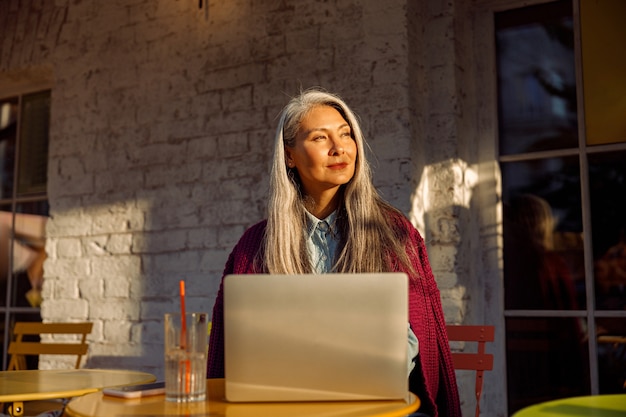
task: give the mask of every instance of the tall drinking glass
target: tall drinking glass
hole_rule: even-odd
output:
[[[206,379],[208,339],[208,313],[185,313],[185,320],[183,321],[180,313],[167,313],[164,318],[165,342],[165,381],[166,401],[179,402],[202,401],[206,398]]]

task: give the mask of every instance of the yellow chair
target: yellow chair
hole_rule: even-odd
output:
[[[51,323],[29,322],[16,322],[13,331],[14,338],[9,345],[7,352],[11,357],[7,370],[21,370],[26,369],[26,356],[31,355],[51,354],[56,355],[76,355],[77,359],[74,367],[79,369],[82,356],[86,354],[88,350],[88,345],[86,341],[87,335],[92,331],[93,323],[88,322],[76,323]],[[53,334],[76,335],[80,337],[80,342],[65,342],[43,343],[39,341],[25,341],[23,336],[30,335],[35,335],[39,336],[43,334]]]
[[[92,332],[93,323],[87,322],[73,323],[16,322],[13,331],[13,338],[6,352],[11,355],[7,370],[26,370],[26,356],[46,354],[53,355],[77,355],[75,366],[76,370],[80,367],[81,359],[88,352],[87,335]],[[27,415],[35,415],[54,410],[64,410],[67,400],[41,400],[39,401],[29,401],[25,406],[20,405],[15,411],[9,406],[9,413],[16,416]],[[40,336],[44,334],[61,335],[76,335],[78,340],[64,342],[43,343],[40,341],[26,341],[24,336]]]
[[[477,353],[456,352],[452,352],[452,356],[454,368],[460,370],[476,370],[475,390],[476,402],[476,417],[480,415],[480,399],[482,391],[483,379],[483,375],[484,371],[493,369],[493,355],[485,353],[485,346],[486,342],[494,342],[495,327],[487,325],[447,325],[447,333],[449,341],[470,342],[478,342]]]

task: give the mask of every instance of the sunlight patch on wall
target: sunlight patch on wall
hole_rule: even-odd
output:
[[[412,207],[410,218],[413,223],[423,235],[425,229],[425,214],[451,207],[460,207],[469,209],[472,197],[472,191],[478,181],[477,168],[460,159],[448,159],[448,160],[425,166],[420,177],[420,181],[412,197]]]

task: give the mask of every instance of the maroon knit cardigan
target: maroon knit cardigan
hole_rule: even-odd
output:
[[[393,215],[392,218],[398,227],[405,229],[409,237],[407,248],[416,275],[397,266],[397,270],[409,274],[409,322],[419,342],[419,362],[410,377],[410,386],[415,393],[419,395],[422,404],[420,411],[435,417],[456,417],[461,415],[457,384],[451,357],[439,291],[429,264],[424,242],[420,234],[404,216]],[[254,267],[254,259],[261,246],[267,221],[263,221],[248,229],[230,254],[224,270],[224,276],[228,274],[248,274],[261,272]],[[220,285],[213,309],[207,378],[224,378],[223,299],[223,281]]]

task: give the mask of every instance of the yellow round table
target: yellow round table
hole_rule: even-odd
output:
[[[67,369],[65,370],[42,370],[4,371],[0,372],[0,403],[13,403],[11,410],[12,415],[17,416],[21,415],[23,411],[23,402],[29,401],[75,397],[100,390],[106,387],[141,384],[155,381],[155,376],[149,373],[125,370],[79,369]]]
[[[533,405],[522,409],[514,413],[512,417],[565,417],[569,416],[576,417],[609,417],[626,416],[626,394],[613,394],[609,395],[603,395],[572,397],[545,402]]]
[[[72,417],[100,417],[161,416],[203,416],[254,417],[388,417],[406,416],[419,408],[420,400],[413,394],[408,392],[406,400],[384,401],[348,401],[326,402],[287,402],[265,403],[228,403],[224,397],[224,379],[208,379],[207,384],[207,400],[198,402],[186,403],[165,402],[165,395],[160,395],[135,399],[123,399],[105,395],[101,392],[91,394],[76,398],[69,403],[66,409],[66,414]]]

